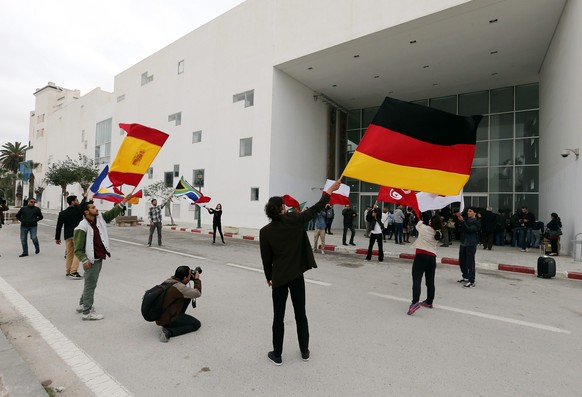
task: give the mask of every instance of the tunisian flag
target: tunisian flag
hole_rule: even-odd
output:
[[[169,136],[168,134],[158,130],[138,124],[126,124],[120,123],[119,126],[128,133],[118,151],[117,155],[110,168],[108,176],[113,186],[119,186],[125,184],[133,186],[137,186]]]
[[[406,206],[412,207],[415,212],[416,212],[416,216],[420,219],[420,212],[417,200],[416,192],[412,191],[389,187],[382,186],[379,191],[378,198],[379,201],[394,203],[399,204]]]
[[[463,117],[419,105],[401,101],[387,97],[384,101],[344,170],[343,175],[383,186],[392,186],[402,189],[426,192],[446,196],[457,195],[469,179],[476,143],[476,131],[482,116]]]

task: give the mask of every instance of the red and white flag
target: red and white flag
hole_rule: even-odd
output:
[[[415,212],[417,217],[420,218],[420,211],[415,192],[410,190],[405,190],[396,188],[381,186],[379,191],[378,198],[379,201],[388,202],[405,205],[406,206],[412,207]]]
[[[350,203],[349,199],[350,191],[350,187],[345,184],[340,184],[340,188],[331,194],[331,198],[328,204],[332,205],[336,204],[343,205],[349,205]],[[326,191],[335,181],[328,179],[327,180],[323,188],[323,191]]]
[[[282,198],[284,202],[284,204],[288,207],[296,208],[297,212],[301,212],[301,207],[299,203],[296,199],[289,195],[283,195]]]
[[[452,196],[441,196],[434,194],[422,192],[417,192],[416,196],[420,210],[424,212],[430,210],[438,210],[443,208],[455,202],[460,202],[460,212],[464,211],[464,206],[463,189],[458,195]]]

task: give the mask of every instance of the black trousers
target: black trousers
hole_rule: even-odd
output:
[[[417,253],[413,262],[412,269],[412,277],[413,285],[412,290],[413,294],[412,303],[415,303],[419,302],[421,293],[421,285],[423,274],[425,277],[425,281],[427,289],[427,297],[426,301],[428,304],[432,304],[435,296],[435,283],[434,285],[436,266],[436,256],[433,256],[425,254],[419,254]]]
[[[201,325],[200,321],[193,317],[182,312],[174,321],[167,326],[164,327],[170,332],[170,336],[174,337],[188,333],[193,332],[199,329]]]
[[[347,225],[344,224],[343,231],[343,238],[342,240],[343,244],[346,244],[347,231],[349,230],[351,231],[350,244],[353,244],[354,242],[355,230],[353,224]]]
[[[370,233],[368,250],[366,258],[367,260],[371,260],[374,243],[376,240],[378,243],[378,258],[379,262],[382,262],[384,258],[383,249],[383,237],[382,233],[377,234],[371,233]]]
[[[284,320],[287,298],[290,293],[294,311],[299,345],[301,352],[307,352],[309,343],[309,335],[308,322],[305,309],[305,284],[303,275],[285,285],[278,287],[272,289],[272,295],[274,316],[272,328],[273,336],[273,351],[276,356],[281,356],[283,347],[284,333]]]
[[[217,223],[213,223],[213,242],[215,242],[216,238],[216,230],[218,229],[219,232],[221,237],[222,242],[224,243],[224,239],[220,223],[216,224]]]
[[[331,230],[331,226],[333,222],[333,218],[327,218],[326,221],[326,225],[325,232],[329,234],[332,234]]]

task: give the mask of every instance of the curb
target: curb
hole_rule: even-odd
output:
[[[533,275],[536,276],[536,268],[527,266],[506,264],[499,263],[477,262],[475,268],[480,269],[493,270]],[[330,252],[336,252],[340,254],[352,254],[367,255],[367,248],[353,248],[337,246],[333,244],[325,244],[324,250]],[[577,280],[582,280],[582,272],[557,271],[555,278]],[[416,254],[408,253],[395,253],[385,251],[384,253],[386,258],[413,260]],[[247,235],[234,235],[231,233],[224,233],[224,237],[232,238],[250,241],[258,241],[258,237]],[[200,229],[191,229],[173,226],[162,226],[162,228],[168,229],[174,231],[182,231],[196,233],[206,233]],[[440,257],[440,263],[455,266],[459,266],[459,262],[458,258],[444,257]],[[378,256],[378,250],[372,250],[372,256]],[[145,223],[138,224],[149,228],[149,224]],[[212,230],[207,233],[212,236]]]

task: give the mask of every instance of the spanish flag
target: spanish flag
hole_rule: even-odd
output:
[[[343,175],[378,185],[430,193],[447,196],[458,194],[469,179],[476,143],[476,131],[482,116],[463,117],[419,105],[401,101],[387,97],[378,111],[345,169]]]
[[[127,132],[127,136],[122,143],[108,173],[109,179],[114,186],[119,186],[125,184],[133,186],[137,186],[167,139],[169,135],[161,131],[138,124],[126,124],[120,123],[119,126]]]

